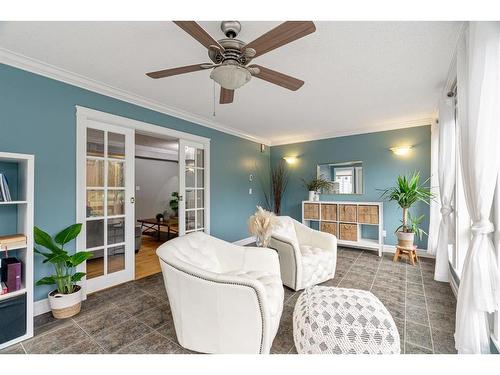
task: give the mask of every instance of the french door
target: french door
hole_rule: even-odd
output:
[[[209,199],[207,186],[209,181],[208,164],[208,151],[204,144],[181,139],[179,140],[179,183],[180,187],[179,210],[179,235],[183,235],[191,232],[202,231],[209,233],[209,220],[208,215]]]
[[[77,215],[82,225],[82,232],[77,243],[78,249],[92,252],[93,256],[87,260],[84,270],[87,274],[86,292],[89,293],[116,285],[134,279],[134,174],[134,130],[97,121],[87,120],[79,124],[78,148],[79,146],[78,159]]]

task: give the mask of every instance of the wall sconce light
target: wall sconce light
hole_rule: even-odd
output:
[[[297,157],[293,156],[287,156],[282,158],[289,164],[295,164],[297,160]]]
[[[400,156],[407,155],[410,151],[412,148],[412,146],[400,146],[396,147],[393,147],[389,149],[396,155]]]

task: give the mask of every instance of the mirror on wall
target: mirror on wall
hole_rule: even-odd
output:
[[[333,182],[332,187],[329,192],[322,192],[325,194],[363,194],[363,170],[362,161],[350,161],[350,162],[318,164],[317,169],[317,176]]]

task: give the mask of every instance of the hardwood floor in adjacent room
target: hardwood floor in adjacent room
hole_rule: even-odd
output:
[[[135,280],[137,280],[161,272],[159,260],[156,254],[156,249],[164,242],[160,240],[160,242],[153,238],[148,236],[142,236],[142,245],[139,252],[135,256]]]
[[[156,249],[167,240],[166,239],[159,241],[154,237],[144,235],[142,238],[142,244],[139,252],[135,254],[135,280],[137,280],[161,272],[161,270],[158,258],[156,254]],[[87,272],[88,278],[92,278],[104,275],[104,257],[99,258],[91,259],[87,261]],[[124,269],[125,264],[123,254],[118,254],[108,258],[108,273],[116,272]]]

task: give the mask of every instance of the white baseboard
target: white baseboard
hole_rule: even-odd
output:
[[[47,298],[37,301],[34,302],[34,311],[33,309],[34,316],[37,316],[48,312],[51,311],[49,303]]]
[[[434,258],[436,257],[428,253],[426,249],[417,249],[417,255],[418,257],[429,258]],[[396,250],[396,246],[392,245],[384,245],[383,250],[384,253],[390,253],[394,254]]]
[[[243,238],[243,239],[233,242],[233,244],[241,246],[244,246],[255,242],[255,237],[252,236],[252,237]]]

